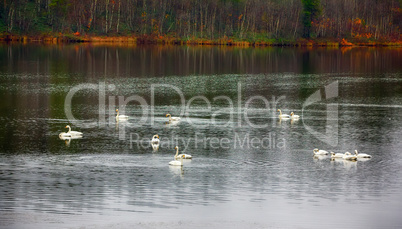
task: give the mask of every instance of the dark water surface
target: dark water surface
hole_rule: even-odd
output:
[[[0,228],[264,228],[397,228],[401,226],[402,198],[402,49],[380,48],[313,49],[160,46],[115,46],[69,45],[57,46],[0,44]],[[329,157],[313,158],[313,148],[342,153],[355,150],[372,155],[372,159],[353,162],[341,160],[331,161]],[[178,168],[167,165],[173,158],[176,144],[183,153],[192,154],[193,160],[183,160],[184,166]],[[66,124],[83,133],[83,138],[60,140],[58,134],[66,131]],[[288,114],[292,111],[301,116],[299,120],[279,120],[277,108]],[[128,121],[115,122],[115,108],[130,117]],[[153,149],[149,141],[155,133],[160,136],[159,149]],[[167,112],[182,119],[177,123],[168,123]]]

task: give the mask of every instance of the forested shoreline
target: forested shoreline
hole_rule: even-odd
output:
[[[328,45],[332,46],[357,44],[368,45],[386,44],[391,45],[400,45],[402,38],[400,31],[402,24],[402,0],[288,0],[134,0],[4,0],[0,7],[0,36],[2,40],[15,40],[19,41],[40,40],[53,42],[74,41],[78,42],[97,41],[111,41],[141,43],[173,43],[177,44],[190,43],[200,44],[251,45]]]

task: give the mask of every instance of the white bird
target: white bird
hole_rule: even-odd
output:
[[[121,121],[128,120],[129,116],[123,115],[119,115],[119,111],[120,110],[116,109],[117,114],[116,117],[116,121],[120,121],[121,119]]]
[[[165,115],[167,116],[165,117],[169,117],[169,122],[176,121],[180,121],[181,118],[179,117],[172,117],[169,113]]]
[[[69,131],[67,133],[71,134],[72,138],[74,136],[79,136],[84,134],[81,132],[75,131],[71,131],[71,127],[68,125],[65,127],[69,129]]]
[[[81,132],[75,131],[71,131],[71,127],[68,125],[64,128],[68,128],[69,129],[68,132],[63,132],[59,134],[59,138],[67,138],[78,137],[82,137],[83,133]]]
[[[343,158],[344,154],[340,153],[337,153],[331,152],[331,158]]]
[[[330,153],[328,151],[322,150],[318,150],[317,148],[313,150],[314,155],[327,155]]]
[[[62,134],[59,134],[59,138],[62,140],[68,140],[79,139],[83,137],[82,135],[78,135],[72,136],[70,134],[66,134],[62,135],[64,133],[60,133]]]
[[[169,165],[176,166],[183,166],[183,158],[180,158],[180,161],[177,160],[178,154],[178,148],[176,145],[175,149],[177,149],[176,153],[174,157],[175,160],[169,162]]]
[[[299,115],[295,115],[294,112],[291,112],[290,117],[291,115],[291,119],[297,120],[301,117]]]
[[[175,148],[177,150],[176,152],[175,159],[179,158],[186,159],[192,159],[192,156],[188,154],[178,154],[179,149],[177,145]]]
[[[290,116],[286,114],[282,114],[282,111],[279,109],[276,111],[280,112],[279,117],[281,119],[290,119]]]
[[[151,144],[152,148],[154,152],[158,151],[159,147],[159,144]]]
[[[359,151],[355,150],[355,156],[358,158],[372,158],[372,156],[364,153],[359,153],[357,152]]]
[[[160,140],[159,141],[159,136],[158,135],[154,135],[151,141],[152,144],[159,144]]]
[[[342,158],[345,160],[354,161],[358,160],[357,159],[357,157],[356,156],[351,154],[352,153],[346,152]]]
[[[59,138],[62,140],[64,140],[68,138],[71,138],[71,134],[64,132],[63,132],[59,134]]]

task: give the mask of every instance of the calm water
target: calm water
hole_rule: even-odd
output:
[[[396,228],[402,226],[402,156],[402,50],[385,48],[311,49],[277,48],[254,49],[207,47],[144,46],[138,47],[75,45],[53,46],[0,44],[0,228],[7,228],[229,228],[324,228]],[[341,160],[331,161],[329,157],[313,158],[313,148],[343,153],[356,150],[374,156],[370,160],[351,162]],[[178,168],[167,165],[173,158],[176,144],[184,152],[192,155],[194,159],[183,161],[184,167]],[[58,136],[67,124],[84,133],[81,139],[61,140]],[[299,121],[279,120],[277,108],[288,114],[292,111],[301,116]],[[128,121],[115,123],[115,108],[130,116]],[[155,150],[149,142],[153,134],[159,134],[161,142]],[[179,123],[167,123],[166,113],[182,117]],[[75,119],[69,118],[68,111]]]

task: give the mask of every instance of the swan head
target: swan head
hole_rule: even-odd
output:
[[[279,112],[281,112],[281,110],[279,109],[276,110]]]
[[[354,151],[356,155],[358,155],[358,151],[356,150]]]
[[[177,150],[178,148],[178,146],[177,146],[173,149]]]
[[[172,116],[170,114],[166,114],[166,117]]]
[[[294,112],[290,112],[292,113],[289,115],[293,116],[294,114]]]
[[[65,128],[72,128],[68,125],[66,125]]]
[[[345,155],[351,155],[350,152],[346,152]]]
[[[316,152],[320,151],[316,148],[312,151]]]
[[[158,135],[154,135],[153,137],[154,139],[157,138],[159,139],[159,136]]]
[[[120,110],[116,109],[116,113],[117,112]]]

